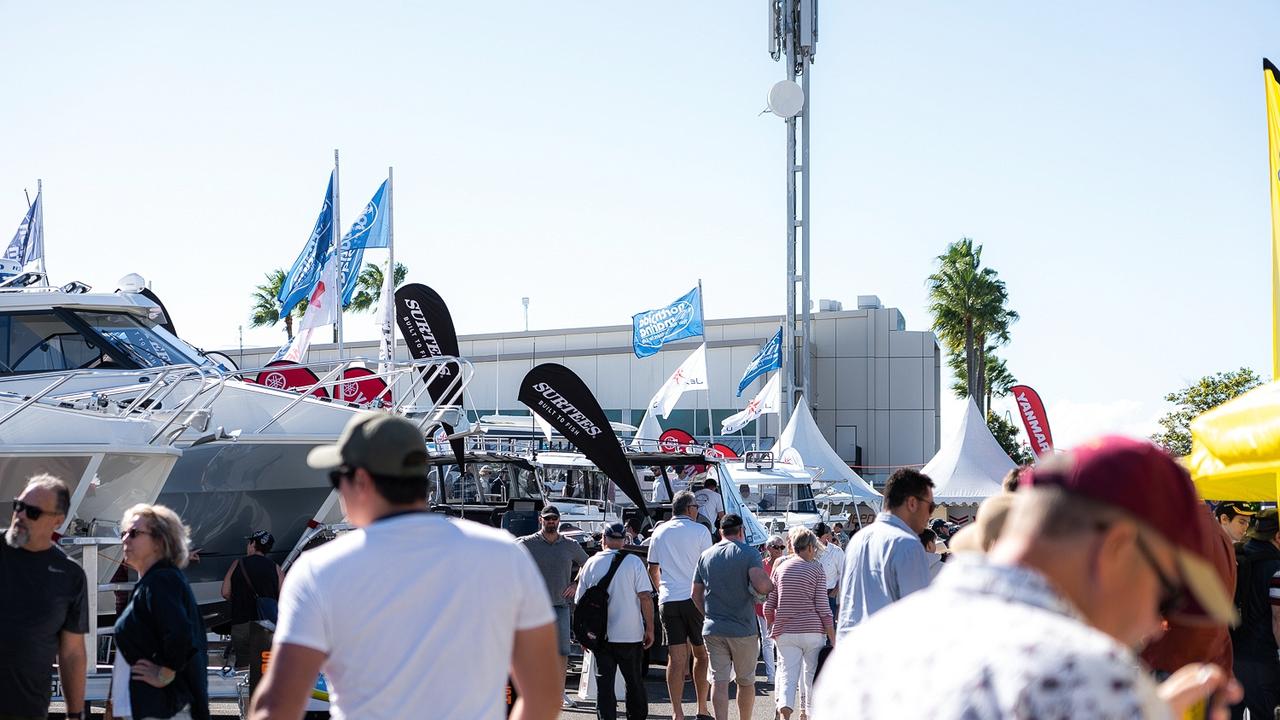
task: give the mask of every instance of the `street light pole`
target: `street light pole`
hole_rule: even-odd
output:
[[[528,313],[530,301],[530,297],[522,297],[521,300],[524,312],[524,328],[525,332],[529,332],[529,326]]]

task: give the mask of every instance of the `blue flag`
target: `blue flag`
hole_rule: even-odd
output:
[[[28,212],[24,217],[15,235],[6,249],[4,259],[14,261],[20,264],[23,270],[27,270],[29,264],[43,260],[44,252],[41,202],[41,193],[38,193]]]
[[[781,368],[782,358],[783,328],[780,326],[775,336],[766,342],[748,365],[738,387],[737,396],[741,397],[744,390],[758,377],[770,371]]]
[[[703,335],[702,301],[699,286],[666,307],[642,312],[633,316],[633,349],[636,356],[643,358],[657,353],[665,343],[685,338]]]
[[[283,282],[277,298],[281,304],[280,316],[287,316],[299,301],[308,297],[319,278],[320,269],[330,253],[332,244],[332,205],[334,181],[334,173],[331,174],[323,205],[312,232],[302,252],[294,262]]]
[[[341,241],[343,290],[342,303],[344,307],[350,303],[354,294],[363,258],[363,253],[366,248],[388,248],[390,227],[385,198],[387,182],[384,181],[364,210]]]

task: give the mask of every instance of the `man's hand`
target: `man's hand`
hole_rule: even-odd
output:
[[[645,649],[649,649],[653,644],[655,639],[653,628],[646,628],[644,632],[643,647]]]
[[[174,670],[160,666],[155,663],[145,659],[140,659],[131,665],[131,677],[154,687],[161,688],[172,682],[176,674]]]
[[[1205,709],[1205,717],[1211,720],[1228,720],[1230,716],[1230,706],[1240,701],[1243,697],[1242,687],[1220,667],[1211,664],[1193,663],[1180,668],[1158,687],[1158,695],[1169,705],[1173,717],[1181,717],[1192,707],[1203,700],[1212,704]]]
[[[578,586],[576,581],[570,583],[564,590],[562,593],[562,597],[569,600],[573,600]]]

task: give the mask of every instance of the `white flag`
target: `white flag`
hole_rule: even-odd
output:
[[[681,365],[658,391],[650,402],[647,412],[659,414],[666,419],[685,391],[709,390],[705,353],[706,344],[702,343]]]
[[[323,266],[319,279],[310,296],[307,309],[303,316],[300,329],[305,330],[336,323],[338,315],[337,309],[340,302],[341,291],[337,275],[339,263],[338,253],[332,253]]]
[[[394,305],[395,301],[394,280],[394,269],[389,267],[384,273],[384,280],[379,310],[380,346],[379,351],[379,373],[386,373],[390,371],[394,361],[395,336]],[[391,264],[390,258],[387,265]]]
[[[532,415],[536,423],[543,433],[548,443],[552,442],[553,428],[549,422],[536,412],[532,413]]]
[[[652,410],[647,410],[634,436],[630,446],[634,450],[645,452],[655,452],[659,450],[658,439],[662,432],[662,428]]]
[[[314,330],[314,328],[309,327],[300,330],[291,341],[281,348],[282,353],[278,350],[277,357],[272,358],[272,363],[276,360],[283,360],[296,363],[301,363],[309,347]]]
[[[767,413],[779,414],[780,398],[780,384],[778,379],[781,373],[775,373],[754,398],[749,402],[744,410],[723,420],[721,431],[722,435],[736,432],[752,421]]]

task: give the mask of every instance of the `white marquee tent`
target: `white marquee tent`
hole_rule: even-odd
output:
[[[864,502],[878,510],[882,504],[882,496],[852,469],[830,446],[814,421],[807,403],[802,396],[791,418],[771,450],[775,458],[784,461],[784,453],[790,450],[797,454],[806,467],[820,467],[823,471],[818,481],[825,483],[834,483],[830,487],[835,492],[849,495],[846,502]]]
[[[1016,466],[992,435],[974,401],[970,398],[966,404],[966,411],[955,434],[921,470],[935,482],[934,499],[941,505],[976,505],[986,498],[1002,491],[1001,483],[1006,473]]]

